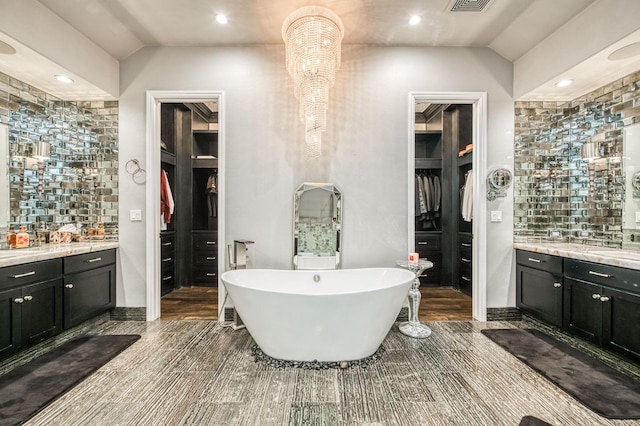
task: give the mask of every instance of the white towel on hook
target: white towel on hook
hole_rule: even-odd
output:
[[[473,216],[473,177],[472,170],[469,170],[465,176],[465,183],[463,188],[462,201],[461,212],[463,220],[471,223]]]

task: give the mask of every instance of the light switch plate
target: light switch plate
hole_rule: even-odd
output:
[[[134,222],[135,221],[142,221],[142,214],[141,210],[130,210],[130,221]]]
[[[502,222],[502,211],[491,211],[491,222]]]
[[[640,223],[640,212],[635,212],[635,221],[636,223]]]

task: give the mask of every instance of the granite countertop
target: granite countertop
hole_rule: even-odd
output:
[[[608,265],[640,270],[640,251],[636,251],[578,244],[564,243],[514,243],[514,248],[533,252],[570,258]]]
[[[111,249],[118,248],[118,241],[96,241],[94,242],[78,242],[59,244],[47,244],[40,247],[33,247],[20,249],[0,250],[0,267],[4,267],[33,262],[81,254]]]

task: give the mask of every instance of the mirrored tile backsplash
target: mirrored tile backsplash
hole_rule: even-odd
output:
[[[0,173],[0,207],[4,196],[9,198],[9,212],[0,214],[0,227],[23,225],[30,231],[43,229],[56,230],[66,224],[82,224],[84,228],[96,227],[99,222],[104,223],[106,239],[117,239],[118,226],[118,101],[65,101],[0,72],[0,125],[8,135],[8,142],[6,175]],[[48,150],[44,158],[38,156],[44,144]]]
[[[624,168],[629,159],[624,158],[624,128],[640,122],[640,71],[569,102],[519,101],[515,103],[514,237],[516,242],[555,241],[619,247],[632,237],[636,225],[623,223],[625,200],[625,195]]]

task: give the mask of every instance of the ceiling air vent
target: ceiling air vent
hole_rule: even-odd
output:
[[[452,0],[448,9],[452,12],[481,12],[494,0]]]

